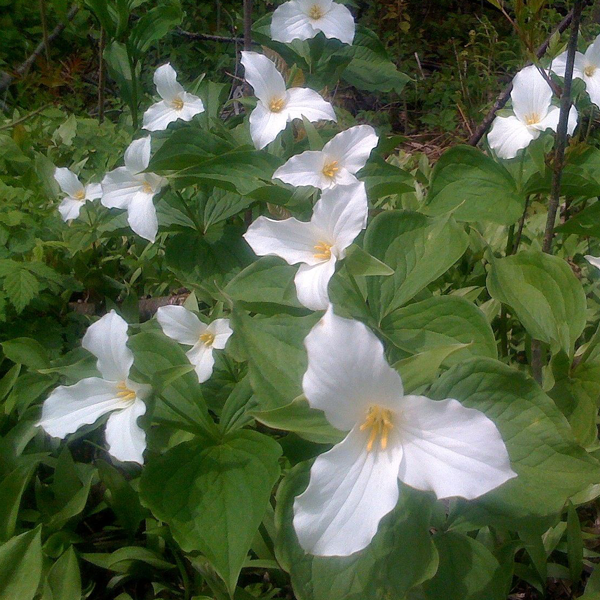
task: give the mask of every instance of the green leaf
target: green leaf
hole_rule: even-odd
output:
[[[345,263],[348,273],[355,276],[389,276],[394,274],[394,270],[353,243],[348,249],[346,254]]]
[[[529,334],[534,338],[563,349],[571,357],[575,342],[585,327],[586,298],[583,288],[567,263],[560,258],[538,251],[528,250],[507,258],[493,260],[487,279],[487,286],[491,296],[510,307],[515,313]]]
[[[583,568],[583,558],[584,548],[581,527],[578,514],[573,504],[570,501],[568,505],[567,522],[567,554],[571,579],[574,582],[579,581]]]
[[[133,49],[136,56],[140,57],[148,51],[153,43],[161,39],[172,29],[181,23],[183,15],[179,1],[170,0],[170,1],[163,0],[159,5],[151,9],[138,20],[129,35],[129,44]]]
[[[115,40],[108,44],[104,52],[104,59],[107,65],[110,77],[117,83],[121,97],[129,106],[133,110],[138,99],[134,87],[134,78],[137,78],[139,74],[139,68],[133,73],[127,50],[125,45]]]
[[[52,600],[79,600],[82,594],[80,569],[75,552],[71,546],[53,565],[48,574],[48,581],[52,594]]]
[[[372,201],[386,196],[405,193],[414,191],[414,177],[408,172],[394,165],[389,163],[374,155],[369,161],[367,165],[360,171],[359,176],[361,180],[365,182],[368,196]]]
[[[2,348],[6,356],[15,363],[24,365],[35,370],[50,368],[50,358],[45,348],[40,343],[33,339],[21,337],[10,340],[2,343]]]
[[[8,297],[19,314],[36,296],[40,292],[40,287],[38,281],[35,276],[30,273],[26,268],[22,267],[11,271],[5,277],[3,286]]]
[[[445,152],[437,162],[433,171],[431,185],[427,199],[426,210],[430,215],[440,215],[450,212],[456,220],[469,222],[488,221],[510,226],[520,218],[524,207],[524,195],[518,192],[515,182],[506,169],[477,149],[469,146],[458,145]]]
[[[565,223],[556,227],[555,231],[567,234],[573,234],[583,236],[592,236],[600,239],[600,202],[596,201],[577,213]]]
[[[217,188],[209,195],[204,206],[203,216],[202,220],[204,225],[205,230],[212,226],[225,220],[239,213],[247,208],[254,201],[250,198],[244,197],[234,193]]]
[[[86,553],[81,555],[81,558],[101,568],[116,572],[125,574],[130,572],[136,563],[142,563],[147,565],[153,569],[166,570],[175,568],[175,565],[162,559],[160,555],[146,548],[136,546],[122,547],[111,553]]]
[[[295,596],[299,600],[379,600],[386,597],[392,600],[403,600],[410,589],[433,576],[437,568],[437,555],[429,531],[432,504],[429,497],[403,486],[400,495],[399,504],[393,512],[382,520],[377,534],[367,548],[348,557],[319,557],[307,554],[300,548],[292,523],[293,500],[307,487],[309,476],[309,463],[301,463],[290,471],[278,489],[275,518],[276,531],[275,548],[278,561],[285,570],[290,573]]]
[[[0,547],[0,598],[6,599],[33,600],[39,584],[42,572],[41,526],[33,530],[12,538]]]
[[[22,496],[37,466],[38,461],[21,465],[5,477],[0,482],[0,542],[4,542],[14,535],[17,520]]]
[[[376,216],[368,228],[365,237],[365,250],[394,270],[394,275],[383,279],[371,277],[368,281],[368,293],[370,304],[374,310],[379,310],[380,319],[409,301],[420,291],[444,273],[463,255],[468,245],[468,237],[462,227],[449,218],[433,219],[419,213],[407,211],[386,211]]]
[[[175,539],[185,552],[201,551],[210,561],[232,594],[239,574],[268,504],[272,488],[279,476],[278,460],[282,450],[275,441],[255,431],[239,431],[226,437],[217,445],[205,446],[194,441],[178,445],[156,460],[150,461],[143,472],[140,487],[142,501],[157,518],[168,523]]]
[[[529,530],[541,533],[551,525],[569,498],[600,478],[600,463],[576,444],[567,422],[554,403],[531,378],[522,372],[491,359],[479,358],[454,366],[433,385],[430,394],[434,399],[455,398],[465,406],[482,411],[496,424],[508,449],[513,470],[519,475],[474,502],[457,501],[451,520],[455,527],[461,524],[493,525],[514,530]]]

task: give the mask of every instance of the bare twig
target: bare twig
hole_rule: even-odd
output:
[[[175,31],[180,35],[192,40],[205,41],[210,41],[226,43],[243,43],[243,38],[221,36],[215,35],[204,34],[191,32],[179,28]]]
[[[252,44],[252,12],[253,0],[243,0],[244,22],[244,50],[251,50]]]

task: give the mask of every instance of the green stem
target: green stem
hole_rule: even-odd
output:
[[[127,50],[127,54],[131,73],[132,89],[132,100],[130,106],[131,111],[132,115],[133,127],[137,130],[139,126],[138,111],[138,84],[136,74],[136,65],[132,55],[128,47]]]
[[[184,600],[188,600],[191,598],[190,581],[189,576],[185,567],[184,563],[179,555],[179,551],[175,548],[171,548],[172,553],[174,557],[178,568],[181,575],[184,588]]]

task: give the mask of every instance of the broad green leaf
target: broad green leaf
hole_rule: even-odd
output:
[[[275,548],[278,561],[290,575],[296,598],[302,600],[403,600],[408,590],[433,576],[437,570],[438,557],[429,532],[432,505],[429,497],[406,487],[402,487],[398,507],[380,523],[378,533],[366,549],[347,557],[318,557],[305,553],[299,545],[292,523],[293,500],[307,487],[309,476],[309,463],[301,463],[290,471],[278,489],[275,518],[276,530]]]
[[[513,469],[518,476],[473,502],[458,501],[451,517],[456,527],[462,523],[497,526],[514,530],[529,530],[541,533],[550,526],[569,498],[600,478],[600,463],[577,445],[566,420],[554,403],[529,376],[492,359],[478,358],[454,366],[433,385],[430,394],[434,399],[455,398],[465,406],[482,411],[496,424],[508,449]]]
[[[227,219],[239,213],[247,208],[254,200],[235,193],[224,191],[226,190],[215,188],[207,198],[204,207],[202,221],[206,230],[210,227]]]
[[[8,600],[33,600],[39,584],[42,572],[41,526],[11,539],[0,546],[0,598]]]
[[[109,3],[105,0],[84,0],[86,6],[90,8],[110,38],[116,37],[116,16],[111,8]]]
[[[575,342],[585,327],[586,298],[583,288],[569,266],[563,259],[538,251],[528,250],[515,255],[493,261],[487,279],[487,287],[492,297],[509,306],[532,337],[563,349],[568,355],[572,355]]]
[[[21,369],[21,364],[14,364],[3,377],[0,381],[0,401],[4,400],[4,399],[10,392],[17,381],[19,377]]]
[[[354,276],[389,276],[394,274],[394,270],[376,258],[372,256],[354,243],[348,248],[345,260],[345,265],[348,273]]]
[[[142,501],[159,519],[168,523],[175,539],[185,552],[200,551],[208,558],[233,594],[239,574],[268,504],[272,488],[279,476],[278,460],[282,450],[275,441],[257,432],[245,430],[226,436],[219,445],[206,446],[194,441],[177,445],[161,457],[148,463],[143,472],[140,487]]]
[[[380,319],[409,301],[420,291],[444,273],[463,255],[468,245],[468,237],[462,227],[449,218],[433,219],[419,213],[407,211],[387,211],[378,215],[369,226],[365,238],[365,250],[394,270],[394,275],[383,279],[373,277],[368,279],[368,296],[371,309],[379,312]]]
[[[37,466],[37,462],[24,464],[18,467],[0,481],[0,543],[6,541],[14,535],[17,520],[22,496]]]
[[[168,570],[176,567],[175,565],[166,561],[157,553],[144,547],[134,546],[129,546],[120,548],[112,553],[86,553],[81,555],[81,558],[101,568],[124,574],[130,572],[135,563],[142,563],[148,565],[153,570]]]
[[[19,363],[36,370],[50,367],[50,359],[47,351],[40,343],[33,339],[21,337],[13,339],[2,343],[2,348],[6,356],[15,363]]]
[[[556,227],[555,231],[567,234],[573,234],[583,236],[592,236],[600,239],[600,202],[596,201],[578,212],[565,223]]]
[[[569,501],[567,516],[567,554],[571,579],[573,582],[577,582],[580,578],[583,568],[583,560],[584,548],[581,527],[578,514],[573,504]]]
[[[50,570],[47,579],[52,591],[52,600],[77,600],[81,598],[82,592],[80,569],[75,552],[71,546],[54,564]]]
[[[397,309],[385,317],[381,324],[381,328],[389,339],[402,350],[415,354],[441,347],[447,347],[453,344],[465,344],[464,348],[449,355],[443,362],[449,366],[473,356],[497,358],[496,343],[493,332],[486,318],[480,309],[472,303],[459,296],[434,296],[432,298]]]
[[[160,4],[151,9],[136,22],[129,35],[129,44],[134,51],[136,56],[140,57],[149,50],[153,43],[161,39],[173,28],[181,23],[183,15],[179,1],[175,0],[163,0]]]
[[[410,173],[377,157],[370,159],[368,163],[359,173],[360,180],[365,182],[368,195],[372,202],[382,197],[414,191],[414,178]]]
[[[256,401],[253,395],[253,391],[248,376],[245,376],[242,380],[237,383],[225,402],[220,417],[220,423],[226,433],[237,430],[251,422],[253,418],[250,412],[256,405]]]
[[[523,212],[524,204],[524,196],[518,192],[515,182],[505,168],[477,149],[469,146],[458,145],[445,152],[437,162],[433,171],[431,185],[427,199],[426,211],[432,215],[440,215],[450,212],[456,220],[469,222],[482,221],[490,221],[504,225],[510,225],[517,221]]]
[[[116,40],[108,44],[104,52],[104,56],[108,69],[109,74],[118,85],[120,94],[123,100],[133,109],[137,99],[134,89],[134,78],[140,76],[137,68],[135,74],[132,70],[126,46]]]

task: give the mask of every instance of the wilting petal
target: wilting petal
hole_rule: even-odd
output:
[[[162,131],[167,129],[168,125],[180,118],[180,111],[175,110],[167,101],[163,100],[154,104],[147,109],[143,116],[143,128],[149,131]]]
[[[288,99],[284,111],[287,116],[288,120],[305,117],[312,122],[321,120],[336,121],[335,113],[331,104],[323,99],[317,92],[307,88],[292,88],[287,91]]]
[[[322,241],[318,237],[318,233],[312,223],[302,222],[294,218],[278,221],[261,216],[251,224],[247,231],[243,236],[258,256],[279,256],[289,264],[303,263],[312,264],[320,263],[321,259],[315,257],[317,244]]]
[[[355,21],[349,9],[344,5],[337,3],[332,3],[330,9],[319,19],[312,23],[312,27],[320,31],[328,38],[335,38],[347,44],[352,45],[355,34]]]
[[[146,413],[146,404],[136,397],[135,401],[126,408],[112,414],[107,421],[105,434],[109,453],[118,460],[124,462],[129,461],[143,464],[143,453],[146,447],[146,435],[144,431],[137,423],[137,419]]]
[[[525,124],[527,121],[528,117],[537,116],[540,120],[545,117],[551,104],[552,90],[547,82],[543,77],[535,66],[532,65],[519,71],[513,80],[513,88],[511,93],[511,97],[513,105],[513,110],[517,118]]]
[[[566,66],[567,52],[565,51],[554,59],[551,64],[550,68],[552,72],[561,77],[564,77]],[[573,77],[583,79],[583,72],[586,65],[586,61],[583,54],[576,52],[574,64]]]
[[[344,250],[352,243],[366,225],[368,217],[368,205],[365,184],[359,181],[357,184],[349,186],[338,186],[324,191],[315,206],[311,222],[321,230],[327,232],[327,237],[334,241],[334,248],[337,254],[337,258],[342,258],[345,254]]]
[[[158,93],[164,100],[171,101],[184,91],[183,87],[177,82],[177,72],[167,63],[157,68],[154,74],[154,80]]]
[[[306,151],[298,155],[292,157],[273,174],[273,179],[277,179],[294,186],[305,186],[309,185],[321,189],[328,187],[329,179],[323,174],[323,170],[325,162],[325,156],[323,152],[319,151]]]
[[[206,330],[205,326],[196,315],[182,306],[169,305],[161,307],[157,310],[156,317],[165,335],[173,339],[179,343],[192,346],[197,343],[201,334]]]
[[[55,179],[64,193],[73,198],[81,193],[85,193],[85,189],[75,174],[67,168],[56,168],[54,174]]]
[[[139,176],[133,174],[125,167],[120,167],[106,174],[102,181],[102,191],[101,204],[109,208],[127,208],[128,206],[140,189],[142,185],[142,181]]]
[[[207,346],[203,343],[199,342],[190,350],[186,354],[191,364],[195,367],[195,371],[198,377],[199,383],[203,383],[211,377],[214,366],[214,358],[212,348]]]
[[[148,136],[132,142],[125,152],[124,159],[125,166],[131,173],[136,174],[145,170],[149,164],[151,152],[151,137]]]
[[[64,221],[72,220],[78,217],[82,206],[83,206],[83,202],[72,198],[68,197],[63,199],[59,205],[58,209]]]
[[[294,279],[298,299],[301,304],[312,310],[325,310],[329,304],[328,288],[328,284],[335,271],[336,258],[333,255],[328,261],[313,265],[303,264],[299,267]]]
[[[156,236],[158,229],[158,223],[156,209],[153,202],[153,194],[149,194],[142,192],[138,192],[134,197],[128,206],[128,222],[132,230],[141,237],[151,242],[155,241]]]
[[[84,379],[71,386],[60,386],[53,390],[44,403],[42,409],[42,416],[39,424],[50,436],[63,438],[72,433],[82,426],[94,423],[99,417],[112,411],[120,409],[128,405],[117,397],[116,383],[93,377]]]
[[[256,148],[261,150],[275,139],[281,131],[285,130],[287,123],[287,117],[284,111],[276,113],[272,112],[260,102],[259,102],[249,117],[250,129],[251,138]]]
[[[245,80],[252,86],[255,96],[267,106],[273,98],[284,98],[286,95],[286,88],[284,79],[277,69],[274,63],[264,55],[255,52],[247,51],[242,51],[242,55],[241,62],[245,69]]]
[[[303,379],[303,391],[311,407],[324,411],[327,419],[334,427],[347,432],[356,424],[364,421],[366,410],[372,405],[381,405],[395,411],[399,409],[403,393],[403,386],[399,375],[387,364],[382,343],[363,323],[335,316],[331,305],[322,319],[313,328],[304,341],[308,354],[308,368]]]
[[[507,449],[495,424],[480,411],[462,406],[457,400],[450,399],[435,401],[422,396],[406,396],[403,400],[398,426],[404,454],[398,477],[405,483],[419,490],[434,491],[438,498],[458,496],[468,499],[477,498],[516,476],[511,468]]]
[[[94,200],[102,197],[102,186],[98,182],[94,184],[88,184],[85,188],[85,200]]]
[[[491,147],[500,158],[508,159],[513,158],[517,155],[518,151],[528,146],[531,141],[538,138],[540,134],[539,131],[528,127],[515,116],[507,117],[496,117],[487,138]]]
[[[402,458],[402,448],[393,435],[387,450],[367,451],[369,433],[356,426],[343,441],[327,452],[317,457],[311,469],[309,484],[305,492],[295,499],[293,524],[300,544],[306,552],[323,556],[347,556],[364,548],[368,545],[376,533],[380,520],[396,506],[399,494],[398,471]]]
[[[317,32],[311,25],[309,17],[302,9],[297,0],[290,0],[277,7],[272,16],[271,29],[271,38],[276,41],[287,43],[291,42],[296,39],[301,40],[309,39],[315,36]]]
[[[338,134],[329,142],[324,146],[323,151],[326,155],[338,161],[342,166],[353,174],[364,167],[373,149],[377,146],[379,139],[372,126],[366,125],[360,125],[348,129]]]
[[[557,130],[560,113],[559,107],[555,106],[551,106],[545,118],[539,123],[533,126],[536,129],[540,131],[544,131],[549,128],[553,131]],[[578,115],[575,106],[571,106],[567,126],[567,133],[571,136],[577,125]]]
[[[127,333],[128,327],[127,322],[113,310],[111,311],[89,327],[82,341],[82,346],[97,357],[97,368],[105,379],[116,382],[120,382],[126,380],[134,360],[132,352],[127,346],[128,337]]]
[[[211,347],[217,349],[224,349],[230,336],[232,335],[233,331],[230,326],[229,319],[217,319],[209,324],[206,330],[216,336]]]
[[[595,257],[591,255],[585,255],[584,257],[590,264],[599,269],[600,269],[600,257]]]

